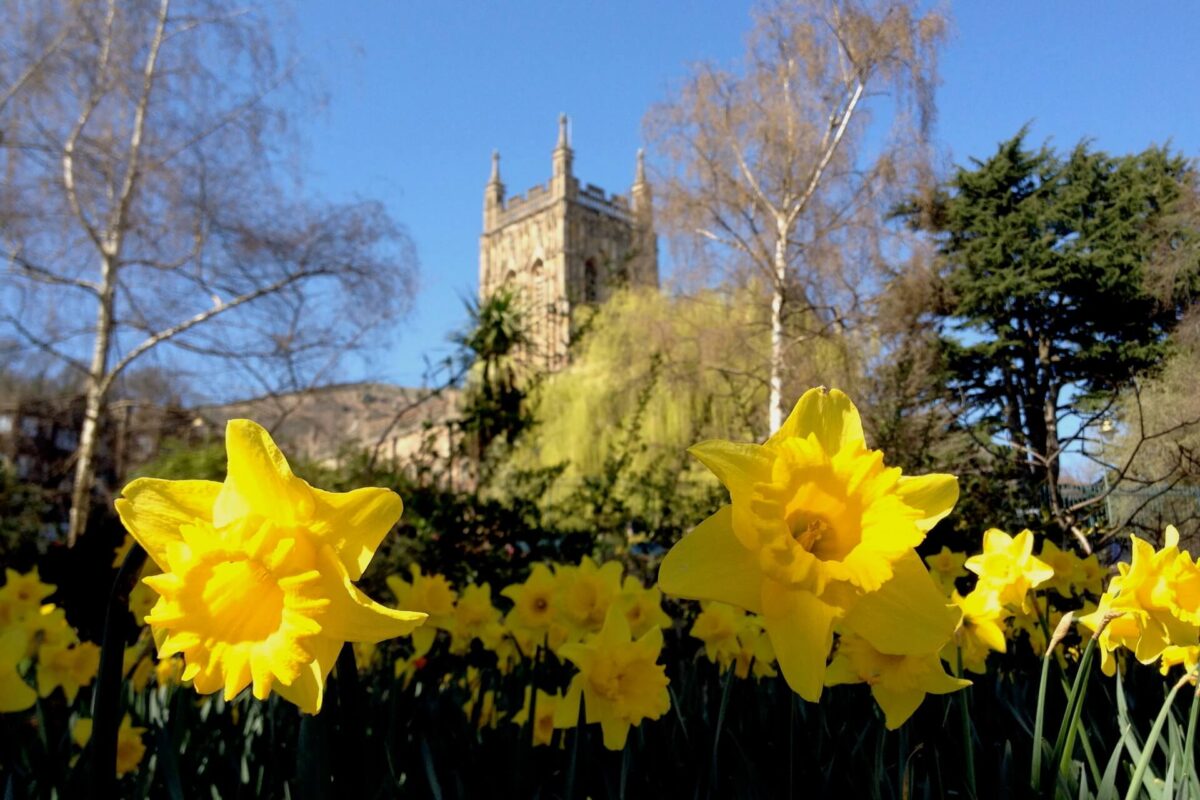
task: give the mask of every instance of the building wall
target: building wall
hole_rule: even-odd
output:
[[[511,287],[519,298],[533,345],[520,357],[543,369],[556,370],[566,365],[573,310],[581,305],[601,303],[624,286],[658,287],[657,242],[653,227],[651,195],[639,154],[635,180],[629,196],[607,193],[597,185],[582,185],[572,173],[573,155],[567,138],[566,119],[560,119],[559,142],[552,154],[551,180],[515,197],[507,197],[499,173],[499,156],[494,154],[491,178],[485,188],[483,226],[480,247],[480,295],[483,300],[505,285]]]

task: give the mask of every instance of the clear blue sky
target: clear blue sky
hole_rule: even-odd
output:
[[[689,62],[706,59],[729,62],[741,53],[751,5],[732,2],[650,2],[419,2],[415,0],[302,0],[298,15],[298,44],[331,100],[322,115],[301,122],[308,189],[328,199],[379,198],[410,231],[422,261],[421,285],[412,316],[397,328],[393,344],[350,377],[380,378],[414,385],[422,379],[424,354],[434,358],[448,353],[447,335],[465,322],[461,298],[476,294],[482,195],[492,148],[502,153],[502,175],[511,195],[547,179],[559,112],[571,114],[576,174],[611,191],[625,191],[632,178],[643,113],[679,80]],[[936,137],[948,160],[957,163],[992,152],[996,143],[1031,121],[1033,139],[1067,147],[1087,136],[1111,152],[1128,152],[1167,141],[1192,158],[1200,155],[1200,4],[1192,2],[964,2],[953,5],[953,35],[942,56]]]

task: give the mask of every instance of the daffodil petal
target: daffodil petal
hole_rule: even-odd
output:
[[[658,586],[664,593],[695,600],[717,600],[760,614],[762,577],[756,554],[744,547],[732,530],[732,506],[725,506],[680,539],[670,550],[659,567]]]
[[[770,481],[774,456],[771,451],[759,445],[736,443],[719,440],[708,440],[689,447],[688,452],[704,464],[738,500],[751,495],[755,483]]]
[[[345,567],[352,581],[358,580],[369,564],[383,538],[401,517],[403,506],[401,498],[393,491],[383,488],[363,488],[344,493],[329,492],[313,488],[311,492],[315,504],[314,521],[309,527],[322,541],[332,547]]]
[[[815,433],[827,453],[834,453],[845,447],[863,446],[865,440],[859,413],[848,396],[835,388],[826,394],[823,387],[808,390],[799,400],[779,430],[773,434],[766,443],[767,447],[778,446],[782,441],[792,437],[803,438]]]
[[[929,531],[952,510],[959,496],[959,489],[957,476],[936,473],[919,476],[901,476],[897,482],[896,491],[905,504],[921,512],[924,516],[915,521],[917,525],[922,531]]]
[[[613,751],[619,751],[624,749],[630,728],[630,722],[612,717],[607,717],[600,720],[603,736],[603,743],[606,748]]]
[[[844,618],[845,627],[864,638],[879,652],[894,655],[906,655],[936,653],[953,634],[962,613],[957,607],[947,605],[945,596],[939,590],[915,551],[910,551],[893,564],[893,577],[876,591],[864,594]]]
[[[573,728],[579,723],[579,710],[582,694],[582,676],[577,674],[572,679],[564,697],[557,705],[554,712],[554,728]]]
[[[214,507],[213,523],[220,527],[251,512],[285,526],[292,526],[309,519],[313,510],[313,499],[309,485],[294,475],[286,459],[266,430],[255,422],[244,419],[229,420],[226,428],[227,476]]]
[[[309,646],[314,656],[314,660],[303,666],[298,677],[289,684],[278,682],[273,685],[274,690],[305,713],[314,714],[318,713],[322,706],[326,679],[331,672],[343,643],[323,636],[317,636],[310,640]]]
[[[324,595],[331,600],[330,605],[316,618],[321,626],[322,635],[343,641],[376,643],[388,639],[409,634],[426,620],[428,614],[388,608],[370,599],[350,581],[349,576],[332,548],[325,546],[319,552],[322,578],[328,588]]]
[[[180,541],[180,527],[185,524],[193,524],[198,520],[211,521],[215,504],[222,487],[221,483],[199,480],[166,480],[139,478],[128,484],[114,505],[124,526],[160,568],[168,570],[167,551],[169,544]]]
[[[762,612],[765,627],[786,680],[793,691],[809,702],[817,702],[822,692],[827,659],[832,645],[832,627],[838,611],[823,602],[810,592],[790,588],[772,581],[764,581],[762,593]]]
[[[896,730],[918,709],[926,694],[919,689],[894,690],[880,685],[874,685],[872,689],[872,694],[885,716],[885,727],[890,730]]]

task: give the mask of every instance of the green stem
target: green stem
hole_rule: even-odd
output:
[[[1195,769],[1195,744],[1198,712],[1200,712],[1200,682],[1198,682],[1196,690],[1193,694],[1193,699],[1190,710],[1188,726],[1185,740],[1183,774],[1181,780],[1181,785],[1186,786],[1190,777]]]
[[[1080,662],[1076,676],[1067,699],[1067,707],[1056,739],[1052,762],[1057,764],[1061,773],[1070,762],[1074,747],[1076,728],[1079,722],[1083,701],[1086,694],[1090,665],[1093,660],[1097,636],[1093,636],[1088,642]]]
[[[361,692],[352,644],[346,641],[337,656],[336,669],[339,719],[341,726],[339,741],[341,752],[335,777],[338,794],[345,797],[359,797],[363,795],[362,777],[364,773],[365,753],[364,722],[361,711]]]
[[[1140,793],[1149,764],[1153,756],[1164,725],[1179,690],[1188,680],[1187,675],[1175,684],[1163,704],[1146,741],[1132,777],[1130,786],[1125,796],[1126,800],[1137,800]]]
[[[93,729],[90,743],[91,757],[91,791],[93,797],[108,798],[117,796],[116,764],[118,731],[121,719],[121,692],[125,638],[123,634],[129,609],[129,598],[147,556],[146,551],[135,541],[122,563],[112,587],[106,612],[99,668],[93,691],[92,704]]]
[[[580,691],[580,696],[577,721],[575,729],[571,756],[566,777],[566,787],[565,796],[566,800],[573,800],[577,773],[577,767],[582,746],[582,739],[585,733],[585,710],[583,693]]]
[[[721,733],[723,726],[735,668],[731,665],[725,677],[713,741],[710,784],[710,796],[717,786],[719,772],[718,767],[718,753]]]
[[[970,716],[968,693],[970,687],[963,687],[959,692],[959,703],[964,743],[965,772],[968,790],[970,798],[977,798],[977,794],[972,731]],[[963,678],[963,670],[962,649],[960,645],[957,649],[956,669],[955,673],[958,678]]]
[[[1044,739],[1045,701],[1050,663],[1049,650],[1044,655],[1039,686],[1034,729],[1032,758],[1030,778],[1030,786],[1036,792],[1040,790]]]

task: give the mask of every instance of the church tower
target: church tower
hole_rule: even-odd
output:
[[[519,298],[533,345],[526,357],[537,367],[552,371],[566,366],[573,309],[602,302],[618,289],[629,286],[658,287],[657,240],[653,224],[651,188],[646,179],[642,151],[638,152],[634,182],[628,196],[612,194],[592,184],[582,185],[574,174],[567,116],[561,114],[549,181],[509,199],[500,178],[499,153],[493,153],[491,175],[484,192],[483,232],[480,249],[480,295],[484,299],[502,287],[510,288]]]

